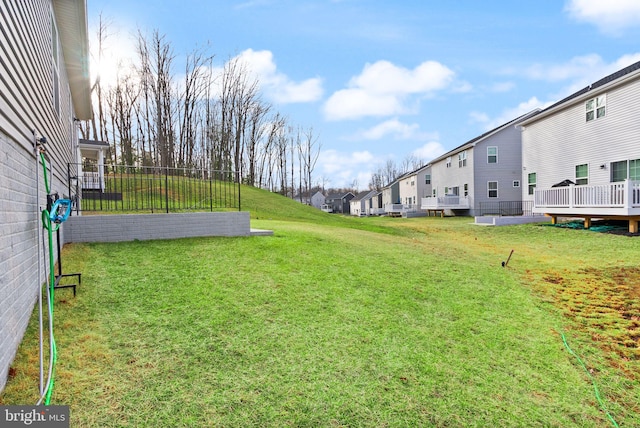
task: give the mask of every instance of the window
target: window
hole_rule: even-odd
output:
[[[426,174],[425,177],[425,184],[431,184],[431,178],[430,174]]]
[[[636,159],[634,160],[630,160],[629,163],[629,179],[632,180],[636,180],[636,181],[640,180],[640,159]]]
[[[452,194],[458,196],[459,196],[459,186],[455,186],[457,187],[450,188],[451,195]]]
[[[617,182],[624,181],[627,177],[627,161],[611,162],[611,182]]]
[[[445,195],[448,195],[449,193],[449,188],[447,187],[444,188]]]
[[[528,176],[528,192],[529,196],[534,194],[534,190],[536,187],[537,180],[537,176],[536,173],[529,173]]]
[[[589,100],[585,103],[586,113],[586,121],[588,122],[605,116],[606,112],[606,95],[602,95]]]
[[[435,197],[437,196],[437,191],[434,187],[434,189],[432,189],[432,196]]]
[[[446,160],[446,166],[447,168],[451,167],[451,157],[448,157]]]
[[[618,182],[623,181],[628,178],[631,180],[640,180],[640,159],[634,159],[634,160],[614,162],[611,163],[611,182]]]
[[[464,151],[458,154],[458,161],[459,167],[465,167],[467,164],[467,151]]]
[[[513,187],[515,188],[519,188],[520,186],[520,180],[514,180],[513,183]]]
[[[415,184],[415,180],[412,180],[411,182],[411,186],[414,186]]]
[[[498,196],[498,182],[496,181],[489,181],[488,183],[487,181],[488,189],[488,197],[491,198],[497,198]]]
[[[464,184],[464,196],[467,197],[468,195],[468,184]]]
[[[588,183],[588,164],[583,164],[579,165],[576,165],[575,170],[575,181],[577,185],[587,185]]]
[[[489,146],[491,147],[487,147],[487,163],[491,164],[492,163],[497,163],[498,161],[498,148],[494,146]]]

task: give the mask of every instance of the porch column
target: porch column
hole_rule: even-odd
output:
[[[104,153],[102,149],[101,148],[98,152],[98,169],[100,184],[100,192],[104,192],[105,188],[104,171]]]
[[[585,229],[589,229],[591,226],[591,217],[585,217],[584,220],[584,227]]]

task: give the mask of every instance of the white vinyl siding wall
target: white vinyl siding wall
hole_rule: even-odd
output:
[[[547,188],[566,179],[575,179],[575,165],[588,164],[589,185],[610,183],[610,162],[640,158],[640,75],[637,75],[623,86],[612,88],[604,88],[584,98],[578,99],[561,111],[526,125],[523,134],[523,181],[528,172],[537,172],[537,188]],[[585,101],[606,92],[606,116],[585,123]],[[523,199],[532,200],[533,196],[523,192]]]

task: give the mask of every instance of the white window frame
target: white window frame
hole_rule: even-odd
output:
[[[451,167],[451,157],[447,157],[446,162],[446,166],[447,168]]]
[[[431,175],[429,174],[425,174],[425,184],[427,185],[431,184]]]
[[[466,150],[459,153],[458,154],[458,164],[459,168],[466,167],[467,163],[467,152]]]
[[[520,180],[513,180],[513,187],[516,188],[520,188]]]
[[[487,149],[487,163],[490,164],[497,164],[498,162],[498,147],[496,146],[488,146]],[[490,154],[490,150],[493,149],[495,149],[495,154]],[[496,158],[494,162],[490,161],[492,157]]]
[[[463,186],[464,197],[467,197],[468,195],[468,183],[465,183]]]
[[[533,195],[536,187],[537,185],[537,174],[538,173],[534,172],[533,173],[529,173],[527,177],[528,185],[528,193],[529,195]],[[533,181],[531,180],[533,177]]]
[[[487,184],[487,197],[492,199],[497,198],[498,198],[498,181],[488,181]],[[495,189],[492,189],[490,185],[494,183],[495,183]],[[494,191],[495,191],[495,196],[491,196],[491,192]]]
[[[588,185],[589,179],[589,165],[587,164],[580,164],[575,166],[575,177],[574,175],[576,185]],[[578,167],[586,167],[586,176],[578,176]]]
[[[607,99],[606,94],[603,94],[588,100],[585,103],[585,117],[587,123],[592,121],[606,116],[606,101]]]

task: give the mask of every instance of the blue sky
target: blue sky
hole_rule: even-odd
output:
[[[322,177],[333,188],[357,183],[361,190],[367,186],[372,172],[390,158],[399,164],[410,155],[427,161],[533,108],[544,107],[598,79],[640,59],[640,1],[636,0],[495,0],[405,0],[396,2],[371,0],[155,0],[88,0],[90,33],[94,34],[99,14],[110,23],[106,48],[111,62],[100,65],[104,72],[114,68],[118,58],[134,57],[133,36],[138,29],[147,34],[157,29],[173,45],[177,73],[182,59],[196,48],[208,45],[217,66],[240,54],[260,80],[264,99],[289,118],[291,124],[313,129],[323,148],[313,175],[318,183]]]

